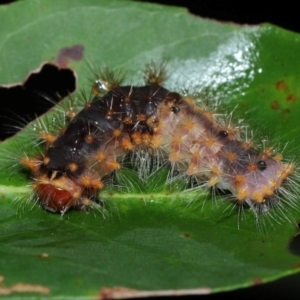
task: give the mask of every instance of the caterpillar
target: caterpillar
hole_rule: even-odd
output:
[[[196,180],[202,188],[208,188],[227,192],[226,201],[234,203],[239,207],[247,207],[254,212],[255,216],[265,215],[274,209],[282,210],[283,203],[293,207],[298,196],[289,191],[288,186],[294,183],[293,178],[297,169],[293,161],[286,162],[281,154],[271,147],[257,147],[248,135],[246,127],[236,126],[213,111],[196,95],[170,90],[163,86],[167,76],[166,65],[152,63],[147,65],[144,71],[144,86],[122,85],[123,79],[122,75],[106,71],[93,83],[92,96],[86,102],[83,109],[77,113],[71,107],[64,116],[66,123],[57,134],[44,129],[39,132],[39,138],[43,143],[43,152],[33,156],[21,156],[20,163],[30,170],[33,178],[32,187],[38,201],[45,210],[55,213],[64,214],[71,209],[87,210],[94,202],[99,201],[99,193],[104,187],[103,179],[113,172],[120,170],[122,163],[128,156],[143,153],[149,153],[151,158],[160,164],[168,162],[170,169]]]

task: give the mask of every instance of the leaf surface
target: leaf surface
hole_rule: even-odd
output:
[[[218,197],[214,201],[206,189],[183,192],[179,182],[166,186],[168,171],[162,169],[149,178],[146,186],[135,173],[125,169],[116,175],[124,190],[109,186],[102,195],[107,202],[105,218],[97,210],[86,213],[73,211],[63,217],[45,212],[31,201],[28,176],[20,171],[6,171],[7,161],[26,144],[30,144],[32,137],[30,130],[25,130],[14,137],[0,144],[0,161],[3,166],[0,172],[0,233],[1,247],[0,264],[5,286],[12,297],[16,295],[10,288],[20,282],[49,288],[50,293],[41,297],[100,297],[102,287],[121,287],[143,291],[165,290],[167,294],[172,294],[172,290],[181,290],[181,294],[224,291],[268,281],[290,274],[298,272],[299,258],[289,251],[290,241],[297,232],[294,223],[276,216],[272,226],[267,224],[265,233],[258,229],[252,213],[246,210],[238,230],[238,212]],[[28,74],[46,62],[73,69],[78,77],[78,88],[89,86],[93,75],[87,64],[95,66],[106,65],[127,70],[128,82],[142,83],[142,67],[151,60],[167,59],[170,73],[166,86],[178,90],[184,87],[193,90],[206,91],[206,96],[217,101],[221,113],[234,111],[235,120],[244,119],[257,131],[256,136],[264,135],[288,144],[285,151],[291,156],[298,152],[300,98],[300,61],[299,56],[300,36],[268,24],[250,27],[219,23],[190,15],[182,9],[125,1],[36,1],[17,2],[0,8],[1,25],[0,30],[0,84],[12,84],[24,81]],[[299,212],[291,209],[288,219],[296,221],[299,217]],[[299,194],[298,186],[293,189]]]

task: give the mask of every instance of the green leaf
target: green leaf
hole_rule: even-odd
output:
[[[253,285],[258,282],[267,282],[286,275],[298,272],[299,258],[289,251],[289,244],[297,231],[293,223],[276,216],[272,226],[267,222],[264,232],[257,227],[252,212],[246,210],[238,225],[238,211],[217,197],[213,200],[208,191],[199,189],[182,192],[186,185],[181,177],[167,185],[168,169],[162,168],[150,177],[146,186],[133,171],[125,169],[116,174],[116,179],[123,188],[109,187],[101,194],[106,201],[105,211],[92,210],[88,213],[73,211],[62,217],[45,212],[31,200],[28,175],[11,166],[9,174],[6,168],[23,150],[25,144],[31,147],[32,131],[28,128],[0,145],[0,193],[1,209],[0,213],[1,267],[0,275],[4,277],[0,294],[29,296],[23,291],[27,287],[33,296],[42,294],[41,298],[114,296],[111,292],[119,292],[120,297],[167,294],[172,295],[176,289],[179,294],[218,292]],[[42,63],[49,62],[74,69],[78,77],[78,88],[89,86],[92,75],[87,63],[95,66],[106,65],[127,70],[128,82],[142,83],[141,67],[151,60],[167,59],[170,72],[167,86],[178,90],[182,87],[203,92],[208,98],[216,100],[222,113],[234,111],[236,119],[244,119],[259,133],[271,135],[276,143],[279,138],[283,145],[288,142],[286,152],[292,154],[298,153],[300,99],[299,75],[300,63],[299,54],[300,36],[268,24],[251,27],[220,23],[191,16],[183,9],[123,1],[35,1],[20,2],[0,7],[1,26],[0,31],[0,84],[11,84],[23,81],[29,73],[38,68]],[[61,50],[66,48],[83,50],[83,57],[71,55],[62,58]],[[292,221],[299,219],[299,211],[292,209],[287,214]],[[124,289],[105,290],[104,288],[123,287]],[[296,184],[294,190],[299,195],[299,188]]]

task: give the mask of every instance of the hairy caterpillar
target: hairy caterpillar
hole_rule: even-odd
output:
[[[270,147],[256,148],[252,140],[248,138],[244,128],[235,126],[221,118],[203,104],[199,106],[198,96],[182,95],[177,92],[166,89],[163,85],[166,75],[165,65],[149,64],[144,72],[145,86],[122,86],[122,77],[107,71],[93,84],[94,95],[85,105],[84,109],[77,113],[71,108],[66,114],[67,124],[57,133],[53,133],[48,130],[40,130],[39,137],[44,143],[44,152],[33,157],[23,156],[20,160],[21,164],[29,168],[34,179],[32,186],[40,204],[48,211],[63,214],[71,208],[86,209],[98,199],[98,192],[104,187],[103,178],[112,172],[120,170],[122,161],[131,153],[148,152],[154,160],[163,162],[168,161],[172,169],[192,177],[204,187],[230,192],[228,200],[242,207],[249,207],[256,215],[268,213],[270,209],[281,209],[283,201],[282,196],[288,196],[284,203],[293,206],[297,196],[287,191],[286,186],[289,182],[293,182],[292,176],[295,172],[294,162],[284,162],[282,155]]]

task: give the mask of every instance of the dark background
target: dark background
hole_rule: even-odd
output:
[[[227,1],[215,0],[190,1],[188,0],[168,1],[139,1],[142,2],[149,2],[186,7],[192,14],[207,18],[214,19],[226,22],[232,22],[242,24],[258,24],[266,22],[272,23],[279,26],[292,31],[300,32],[300,12],[295,5],[291,5],[286,1],[280,2],[276,4],[272,1],[267,1],[268,5],[263,5],[263,1],[256,4],[249,1],[243,1],[232,3]],[[265,285],[258,285],[254,287],[228,292],[218,293],[213,295],[203,296],[188,296],[187,299],[223,299],[227,297],[232,299],[236,299],[240,298],[245,299],[300,299],[300,275],[293,275]],[[4,104],[0,92],[1,112]],[[12,2],[13,1],[0,1],[0,4]],[[162,299],[171,299],[171,297],[161,298]],[[177,297],[178,300],[186,297]],[[300,48],[299,50],[299,60],[300,58]],[[0,126],[1,128],[1,119]]]
[[[206,18],[215,19],[221,21],[227,21],[242,24],[258,24],[268,22],[293,31],[300,32],[300,11],[296,4],[292,4],[288,1],[281,1],[276,3],[273,1],[262,1],[258,2],[252,1],[237,1],[233,2],[224,0],[197,0],[193,1],[189,0],[169,0],[159,0],[155,1],[138,1],[141,2],[147,2],[186,7],[193,14]]]

